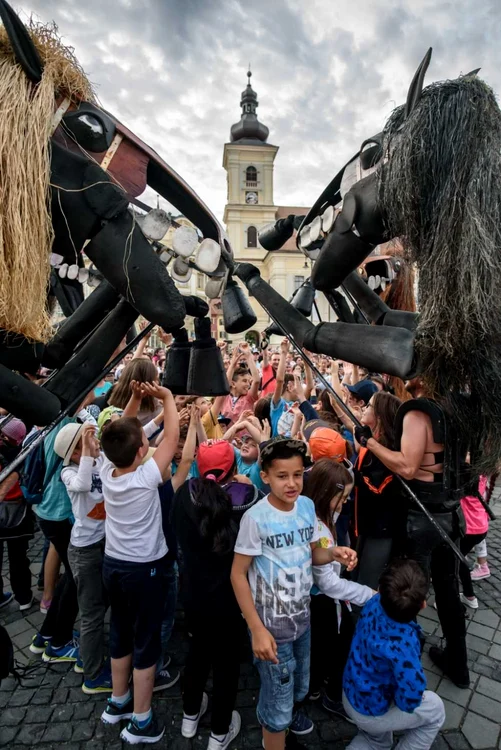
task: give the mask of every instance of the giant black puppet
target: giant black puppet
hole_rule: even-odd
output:
[[[0,103],[2,111],[0,141],[0,405],[31,424],[48,425],[95,381],[139,314],[185,341],[187,337],[183,327],[186,314],[196,317],[197,347],[204,351],[204,376],[213,363],[214,380],[204,378],[204,392],[228,393],[220,355],[210,333],[207,304],[199,298],[180,295],[164,263],[172,259],[160,243],[169,223],[165,212],[154,211],[145,218],[130,208],[148,186],[165,198],[196,226],[198,231],[182,226],[177,237],[178,271],[184,279],[192,266],[210,274],[213,296],[217,296],[228,274],[222,255],[231,258],[231,249],[216,218],[182,179],[148,146],[95,102],[92,89],[69,48],[62,46],[54,27],[31,23],[28,29],[4,0],[0,0]],[[81,283],[89,275],[82,258],[83,247],[104,281],[85,301]],[[49,326],[48,297],[55,296],[69,317],[54,335]],[[42,390],[18,373],[36,372],[40,364],[58,370]],[[192,392],[196,392],[196,373],[192,367]],[[196,263],[190,256],[198,245]]]

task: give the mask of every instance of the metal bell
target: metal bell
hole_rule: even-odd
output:
[[[236,334],[244,332],[256,324],[257,318],[243,289],[237,283],[234,279],[228,279],[227,285],[221,300],[222,304],[223,317],[225,330],[231,334]]]
[[[187,388],[186,393],[191,395],[206,396],[216,396],[229,394],[230,390],[220,350],[211,334],[211,323],[208,317],[194,319],[196,339],[193,343],[189,367]]]
[[[290,304],[297,310],[307,317],[311,316],[313,304],[315,299],[315,291],[310,280],[308,278],[296,292]]]
[[[192,344],[188,339],[188,332],[183,328],[174,333],[174,341],[167,353],[162,381],[162,385],[170,389],[174,395],[186,395],[188,392],[188,375],[192,350]]]

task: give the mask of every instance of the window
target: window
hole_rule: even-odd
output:
[[[305,279],[304,276],[299,275],[295,275],[297,276],[294,276],[294,280],[293,291],[295,291],[299,289],[302,285],[303,284]]]
[[[246,187],[257,187],[257,169],[253,166],[249,166],[246,170]]]
[[[204,281],[204,275],[201,273],[197,273],[197,289],[200,290],[204,290],[205,286]]]
[[[249,226],[247,230],[247,247],[252,248],[257,248],[258,244],[257,243],[257,230],[255,226]]]

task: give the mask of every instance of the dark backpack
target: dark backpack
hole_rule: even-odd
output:
[[[22,468],[19,481],[26,503],[30,505],[40,504],[42,502],[44,490],[56,472],[62,468],[62,459],[56,462],[47,478],[45,477],[46,467],[44,445],[43,440],[27,457]]]

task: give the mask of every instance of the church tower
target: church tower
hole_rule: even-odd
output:
[[[227,203],[224,214],[224,220],[236,258],[259,264],[264,260],[266,253],[259,245],[257,234],[264,225],[275,221],[276,209],[273,194],[273,178],[274,160],[279,148],[267,142],[269,129],[258,120],[257,112],[258,102],[256,93],[252,88],[250,80],[252,74],[249,69],[247,85],[241,96],[241,119],[231,127],[230,142],[224,145],[223,166],[227,172]]]

